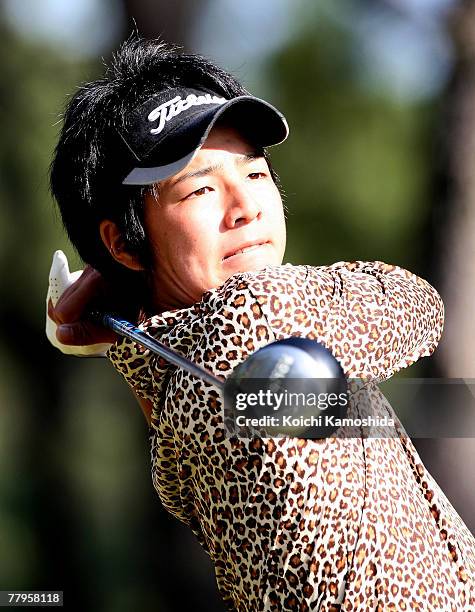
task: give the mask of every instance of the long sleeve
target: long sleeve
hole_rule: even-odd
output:
[[[438,293],[427,281],[404,269],[381,262],[362,262],[346,263],[342,262],[330,266],[331,273],[338,275],[340,286],[331,304],[327,326],[331,343],[338,341],[340,347],[335,356],[342,358],[344,367],[349,375],[380,380],[388,377],[417,361],[420,357],[432,355],[439,341],[443,330],[444,312],[443,303]],[[342,338],[347,342],[341,347]],[[353,352],[347,345],[353,346]]]
[[[339,262],[327,267],[282,267],[279,279],[270,284],[264,273],[241,278],[247,284],[277,338],[300,334],[320,341],[330,349],[340,362],[347,376],[361,379],[383,380],[434,351],[442,333],[444,312],[442,300],[434,288],[423,279],[402,268],[378,262]]]
[[[249,612],[281,610],[400,609],[403,601],[409,609],[464,611],[474,600],[471,566],[475,565],[473,538],[427,472],[407,437],[332,437],[316,440],[296,438],[226,438],[221,402],[214,387],[137,349],[133,344],[123,340],[108,352],[115,365],[130,384],[152,399],[155,407],[151,426],[152,481],[166,509],[191,528],[214,562],[218,588],[229,609]],[[274,340],[294,335],[320,340],[338,357],[347,375],[378,381],[434,351],[443,327],[443,305],[432,286],[403,269],[381,263],[340,262],[329,267],[283,266],[235,275],[222,286],[205,294],[199,303],[187,309],[154,316],[142,326],[188,358],[225,379],[250,354]]]
[[[149,319],[142,328],[184,354],[189,354],[194,344],[193,331],[207,313],[215,311],[215,321],[221,321],[220,312],[232,322],[232,326],[240,335],[249,334],[254,326],[260,326],[255,340],[233,345],[232,358],[224,361],[219,370],[224,376],[253,351],[273,340],[295,335],[316,339],[325,344],[339,360],[347,376],[381,381],[434,351],[442,333],[444,313],[442,300],[434,288],[423,279],[402,268],[378,262],[339,262],[327,267],[291,266],[270,267],[260,272],[241,273],[230,278],[222,287],[206,293],[200,303],[187,309],[162,314]],[[163,384],[174,368],[135,343],[123,339],[111,347],[107,355],[119,372],[141,397],[153,400],[164,390]],[[232,311],[243,304],[245,312],[235,320]],[[213,329],[212,337],[227,333],[225,327]],[[204,358],[212,360],[212,353],[207,352]]]

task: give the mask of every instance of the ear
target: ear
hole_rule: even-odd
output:
[[[130,269],[138,271],[145,268],[141,265],[137,256],[129,253],[125,250],[124,243],[121,233],[117,225],[112,220],[105,219],[100,222],[99,228],[102,241],[113,258],[120,263]]]

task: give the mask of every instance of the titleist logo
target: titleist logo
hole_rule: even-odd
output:
[[[148,114],[148,120],[152,122],[158,121],[158,125],[149,131],[153,134],[157,134],[161,133],[166,123],[175,117],[192,106],[197,106],[209,104],[222,104],[228,101],[224,98],[209,94],[197,95],[193,94],[189,94],[184,100],[180,95],[158,106]]]

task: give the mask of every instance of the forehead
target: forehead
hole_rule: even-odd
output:
[[[231,125],[224,123],[218,122],[213,128],[198,152],[202,150],[222,150],[228,152],[235,152],[242,153],[245,149],[245,152],[252,152],[256,151],[256,147],[252,145],[247,137],[240,131]]]
[[[233,127],[225,124],[219,124],[214,126],[207,138],[203,144],[186,167],[176,174],[160,183],[162,187],[172,186],[184,178],[196,173],[202,169],[204,173],[208,174],[211,167],[222,167],[224,162],[228,159],[241,163],[250,156],[263,156],[263,150],[251,144],[241,132]]]

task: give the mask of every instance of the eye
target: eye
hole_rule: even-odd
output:
[[[267,174],[264,172],[253,172],[249,174],[248,173],[248,178],[250,178],[252,180],[260,179],[262,178],[266,178]]]
[[[208,186],[204,186],[194,191],[187,195],[185,199],[194,197],[198,197],[206,194],[214,190],[212,188]]]

